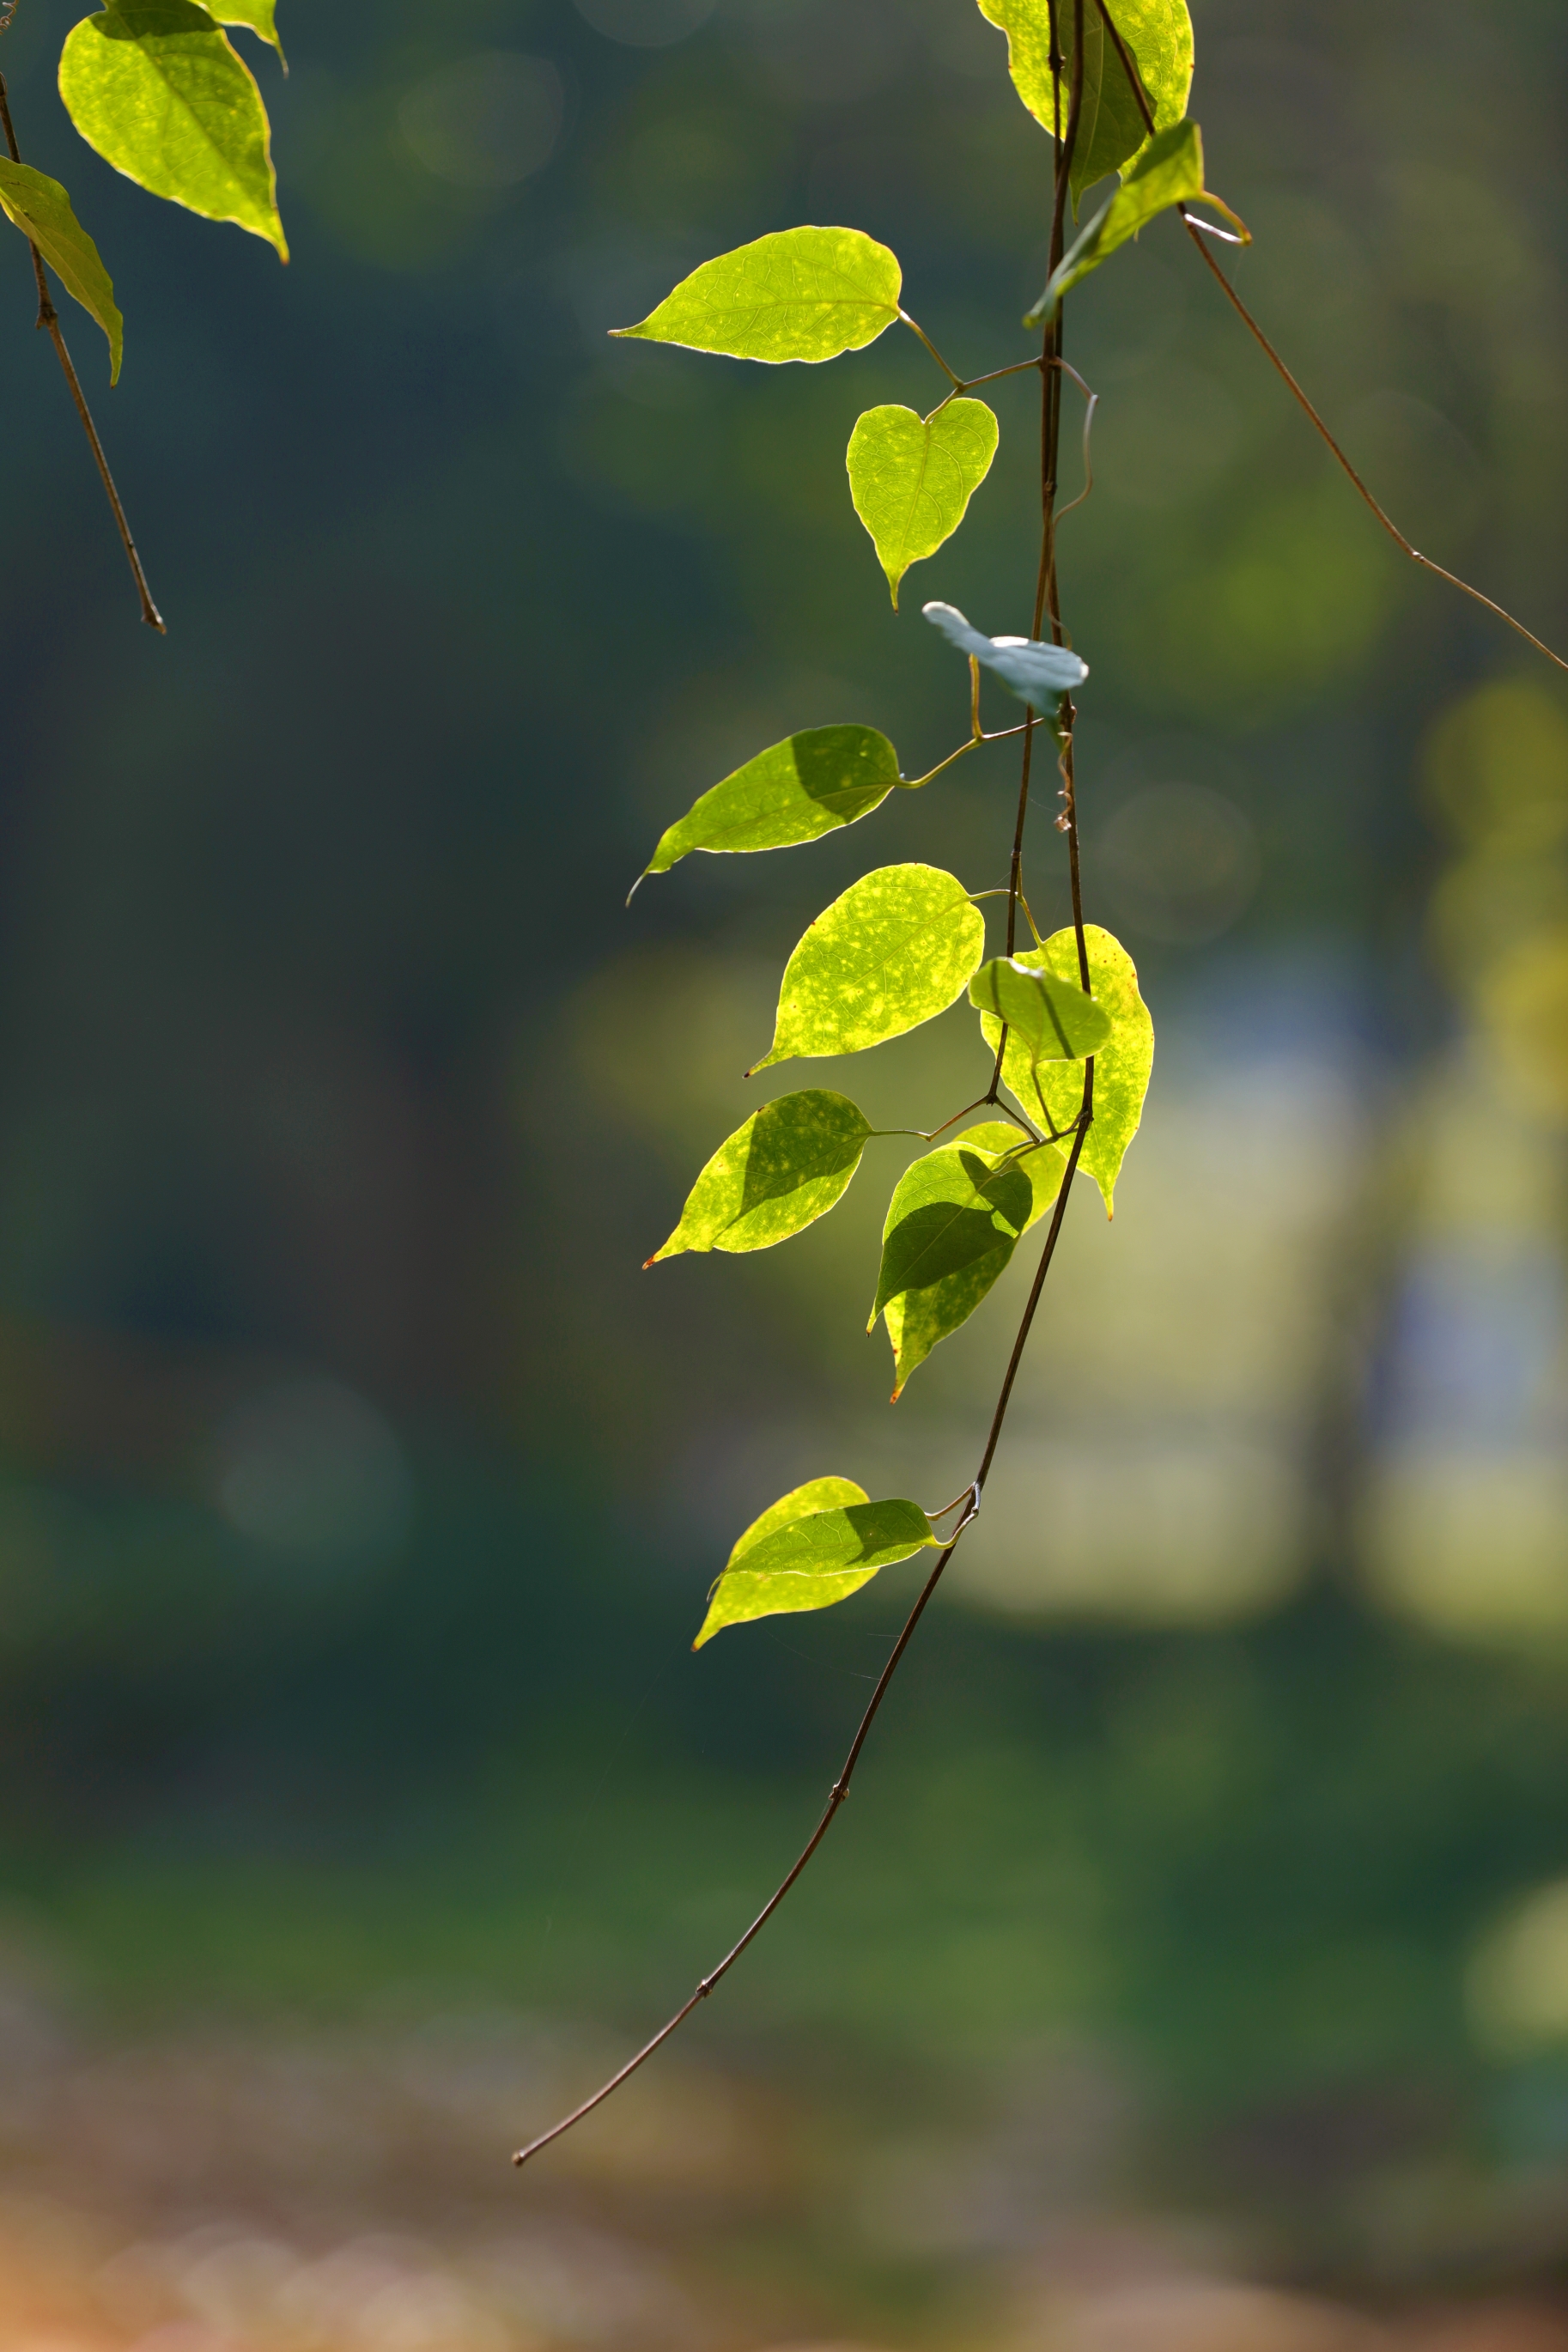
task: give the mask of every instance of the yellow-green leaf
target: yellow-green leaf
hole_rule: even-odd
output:
[[[700,850],[715,854],[761,851],[803,843],[869,814],[900,782],[897,753],[886,736],[868,726],[846,725],[802,730],[760,753],[701,795],[686,815],[662,834],[646,872],[662,874],[690,852]]]
[[[644,322],[612,332],[765,362],[820,362],[870,343],[899,318],[900,268],[892,252],[861,232],[839,227],[804,226],[767,236],[704,264],[678,285]]]
[[[1064,1147],[1051,1144],[1023,1150],[1029,1140],[1020,1129],[1002,1120],[985,1122],[963,1130],[956,1139],[959,1144],[975,1147],[994,1160],[1008,1158],[1030,1178],[1034,1202],[1025,1225],[1026,1232],[1056,1202],[1065,1171]]]
[[[1079,985],[1011,958],[1003,957],[984,963],[970,983],[970,1000],[979,1010],[991,1012],[1005,1022],[1030,1062],[1081,1060],[1096,1052],[1110,1034],[1110,1019]]]
[[[1035,1209],[1033,1187],[1022,1165],[963,1141],[934,1150],[912,1163],[896,1187],[885,1221],[878,1287],[868,1329],[885,1313],[895,1355],[895,1402],[913,1370],[938,1342],[968,1318],[1004,1270]]]
[[[772,1614],[820,1609],[849,1596],[882,1569],[939,1541],[924,1511],[908,1500],[869,1501],[851,1481],[826,1479],[811,1482],[781,1499],[742,1536],[711,1594],[709,1608],[693,1647],[700,1648],[724,1626]],[[835,1507],[826,1507],[830,1490]]]
[[[1111,1036],[1096,1053],[1093,1117],[1079,1165],[1097,1181],[1110,1213],[1116,1180],[1127,1150],[1139,1127],[1152,1069],[1154,1039],[1152,1019],[1139,992],[1135,966],[1120,941],[1098,925],[1084,926],[1094,1001],[1110,1016]],[[1025,1048],[1010,1034],[1004,1064],[1004,1079],[1026,1109],[1034,1106],[1037,1077],[1052,1123],[1065,1129],[1079,1116],[1082,1097],[1082,1072],[1076,1064],[1040,1064],[1032,1069]],[[1079,973],[1075,933],[1068,928],[1052,936],[1042,948],[1020,951],[1016,960],[1030,968],[1047,971],[1077,985]],[[994,1014],[982,1013],[982,1027],[994,1052],[1002,1026]]]
[[[921,863],[880,868],[851,886],[811,924],[789,959],[782,982],[773,1042],[768,1054],[747,1075],[793,1056],[822,1057],[864,1050],[923,1024],[948,1008],[963,992],[984,952],[984,919],[963,886],[950,873]]]
[[[1137,155],[1148,136],[1142,113],[1112,41],[1108,37],[1095,0],[1089,0],[1086,9],[1081,102],[1070,176],[1075,207],[1083,190]],[[1194,69],[1194,37],[1186,0],[1110,0],[1110,14],[1139,74],[1157,132],[1180,121],[1185,110]],[[1026,107],[1048,131],[1055,131],[1058,101],[1050,69],[1050,9],[1047,0],[978,0],[983,15],[1007,34],[1011,78]],[[1069,0],[1058,0],[1056,14],[1064,60],[1059,103],[1061,130],[1066,131],[1073,78],[1073,10]]]
[[[276,0],[204,0],[209,13],[220,25],[243,26],[274,47],[287,73],[287,64],[275,24]]]
[[[59,184],[33,169],[0,157],[0,209],[36,247],[67,289],[101,327],[110,345],[111,383],[118,380],[122,354],[122,318],[114,301],[112,284],[91,239],[77,221],[68,194]]]
[[[59,65],[59,92],[77,130],[110,164],[146,189],[214,220],[232,222],[271,242],[285,261],[289,254],[277,205],[268,118],[255,79],[208,11],[192,0],[111,0],[111,5],[78,24],[67,37]]]
[[[847,463],[854,508],[871,537],[897,610],[899,583],[910,565],[933,554],[959,527],[972,495],[987,476],[998,442],[998,425],[993,412],[982,401],[962,398],[948,401],[928,419],[901,405],[881,405],[860,415],[849,438]]]
[[[857,1171],[870,1126],[853,1101],[826,1089],[806,1089],[777,1098],[754,1113],[719,1149],[698,1176],[675,1232],[647,1265],[689,1251],[747,1252],[770,1247],[801,1231],[837,1204]]]
[[[1122,186],[1081,233],[1054,271],[1038,302],[1026,317],[1025,325],[1037,326],[1052,317],[1062,297],[1162,211],[1178,204],[1201,199],[1226,214],[1247,242],[1250,236],[1228,207],[1204,188],[1204,163],[1201,131],[1197,123],[1186,120],[1156,135],[1126,176]]]

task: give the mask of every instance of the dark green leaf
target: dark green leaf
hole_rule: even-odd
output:
[[[895,610],[900,583],[910,565],[933,554],[959,527],[972,495],[986,477],[997,446],[998,426],[993,412],[980,400],[960,398],[948,401],[928,419],[901,405],[882,405],[860,415],[848,443],[847,463],[855,509],[871,537],[889,582]]]
[[[758,1070],[795,1055],[820,1057],[864,1050],[921,1024],[946,1009],[961,993],[984,953],[984,921],[979,909],[952,875],[923,864],[880,868],[850,887],[810,926],[789,960],[783,980],[773,1045]]]
[[[59,65],[60,95],[78,131],[110,163],[145,188],[209,218],[230,221],[270,241],[285,261],[289,255],[278,210],[267,114],[254,78],[207,10],[190,0],[116,0],[101,13],[78,23],[67,37]]]
[[[804,1229],[837,1204],[856,1172],[870,1128],[856,1105],[837,1092],[810,1089],[786,1095],[759,1108],[720,1148],[700,1173],[675,1232],[647,1265],[689,1251],[747,1252],[773,1246]]]
[[[60,184],[31,168],[0,158],[0,208],[37,249],[68,290],[103,330],[110,346],[111,383],[118,380],[122,352],[122,319],[114,300],[112,284],[91,239],[76,220],[68,194]]]
[[[767,236],[704,264],[680,282],[645,321],[615,333],[771,363],[792,362],[820,362],[870,343],[898,319],[902,272],[893,253],[861,232],[839,227],[804,226]]]
[[[824,1480],[798,1488],[772,1507],[740,1540],[715,1588],[694,1648],[700,1648],[724,1626],[771,1614],[820,1609],[851,1595],[880,1570],[939,1541],[925,1513],[912,1502],[900,1499],[870,1502],[847,1481]],[[807,1499],[828,1488],[847,1490],[859,1500],[842,1500],[838,1507],[813,1507]]]
[[[763,851],[803,843],[869,814],[900,782],[897,753],[887,737],[870,727],[845,725],[803,730],[764,751],[701,795],[686,815],[663,833],[646,872],[663,873],[693,850],[721,853]]]

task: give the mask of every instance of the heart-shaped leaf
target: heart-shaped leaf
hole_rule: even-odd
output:
[[[747,1075],[793,1056],[822,1057],[864,1050],[920,1025],[945,1010],[962,993],[984,952],[984,919],[957,878],[939,868],[911,863],[879,869],[850,887],[809,927],[788,961],[781,987],[773,1042],[769,1052]]]
[[[686,1202],[678,1228],[647,1265],[689,1251],[747,1252],[773,1246],[804,1229],[834,1206],[854,1177],[871,1129],[856,1105],[838,1092],[809,1088],[787,1095],[762,1107],[720,1147],[702,1170]]]
[[[820,362],[870,343],[899,318],[902,272],[893,253],[860,231],[838,227],[803,226],[768,236],[703,264],[678,285],[644,321],[614,333],[771,363]]]
[[[741,1537],[710,1597],[709,1608],[693,1647],[700,1648],[723,1627],[771,1614],[821,1609],[851,1595],[880,1570],[940,1541],[922,1508],[905,1499],[869,1502],[862,1489],[846,1480],[822,1479],[799,1487],[775,1504]]]
[[[870,814],[900,781],[895,748],[881,732],[865,726],[845,725],[803,730],[767,749],[702,794],[689,811],[662,835],[645,872],[658,875],[697,849],[715,854],[761,851],[804,843]]]
[[[997,420],[984,402],[959,397],[945,403],[928,419],[900,405],[881,405],[860,415],[847,447],[847,463],[854,507],[873,541],[897,609],[899,583],[910,565],[933,554],[960,526],[971,497],[989,471],[998,442]]]
[[[112,0],[103,11],[79,23],[66,37],[58,75],[60,96],[78,131],[111,165],[150,191],[215,220],[233,222],[272,243],[285,261],[289,253],[278,211],[267,113],[253,76],[208,11],[192,0]]]
[[[1152,1019],[1139,992],[1135,966],[1120,941],[1098,925],[1084,927],[1094,1003],[1110,1017],[1111,1034],[1095,1054],[1093,1116],[1079,1166],[1096,1181],[1110,1213],[1116,1181],[1127,1150],[1139,1127],[1152,1070],[1154,1040]],[[1026,1049],[1010,1033],[1004,1063],[1004,1080],[1026,1108],[1037,1108],[1035,1088],[1037,1083],[1048,1117],[1059,1129],[1070,1126],[1081,1108],[1083,1076],[1076,1064],[1029,1062]],[[1042,948],[1021,950],[1015,960],[1031,969],[1047,971],[1076,987],[1079,976],[1075,933],[1067,928],[1052,936]],[[982,1027],[988,1044],[994,1052],[1002,1024],[994,1014],[982,1013]]]

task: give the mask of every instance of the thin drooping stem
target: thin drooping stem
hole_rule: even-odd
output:
[[[68,349],[48,288],[44,262],[37,246],[28,240],[38,295],[37,327],[47,330],[89,446],[130,564],[141,604],[143,623],[166,635],[166,626],[153,601],[130,527],[88,404]],[[4,77],[0,75],[0,122],[12,163],[21,163]]]
[[[601,2105],[678,2032],[761,1933],[815,1856],[846,1797],[873,1723],[908,1647],[967,1526],[977,1513],[1066,1214],[1068,1202],[1092,1119],[1094,1065],[1086,1062],[1082,1100],[1043,1248],[1016,1332],[973,1486],[973,1506],[950,1539],[944,1544],[888,1657],[816,1826],[784,1879],[736,1943],[664,2025],[600,2088],[555,2125],[516,2152],[512,2162],[521,2167]],[[1042,373],[1041,536],[1032,635],[1039,638],[1048,593],[1055,643],[1063,642],[1055,593],[1054,529],[1062,373],[1060,306],[1037,363]],[[1066,195],[1082,94],[1084,0],[1074,0],[1076,35],[1072,89],[1067,132],[1058,142],[1052,222],[1052,268],[1060,257]],[[1072,706],[1064,698],[1062,771],[1075,927],[1083,986],[1088,987],[1071,760]],[[1007,952],[1013,952],[1022,887],[1022,855],[1037,713],[1029,708],[1023,731],[1022,777],[1008,886]],[[981,1103],[996,1103],[1007,1033],[1004,1025],[991,1087]],[[1058,123],[1060,120],[1060,58],[1055,36],[1057,0],[1050,0]],[[958,389],[963,387],[927,343]],[[980,739],[976,701],[974,740]]]
[[[1416,549],[1382,507],[1347,456],[1292,372],[1249,310],[1215,257],[1184,205],[1176,206],[1189,237],[1231,305],[1281,379],[1365,505],[1392,541],[1413,562],[1450,584],[1497,616],[1554,665],[1568,671],[1568,660],[1560,656],[1500,604]],[[1154,132],[1154,118],[1139,74],[1105,0],[1094,0],[1149,133]]]

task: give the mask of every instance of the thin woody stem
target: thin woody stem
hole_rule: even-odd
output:
[[[817,1823],[790,1869],[745,1932],[668,2021],[600,2088],[560,2121],[515,2153],[512,2162],[520,2168],[596,2109],[664,2045],[723,1979],[775,1913],[816,1853],[846,1797],[874,1720],[922,1616],[966,1528],[977,1514],[1066,1214],[1067,1204],[1093,1117],[1094,1064],[1085,1064],[1082,1101],[1044,1246],[1018,1327],[974,1480],[967,1491],[973,1506],[942,1549],[887,1659]],[[1033,635],[1039,636],[1047,592],[1054,586],[1053,525],[1060,399],[1060,308],[1037,361],[1042,372],[1041,542]],[[1058,142],[1052,227],[1052,267],[1059,259],[1065,197],[1081,102],[1084,0],[1075,0],[1076,34],[1073,85],[1067,136]],[[1007,948],[1012,952],[1021,897],[1021,866],[1033,736],[1038,720],[1031,707],[1025,721],[1020,798],[1008,887]],[[1063,754],[1075,922],[1084,985],[1088,985],[1079,874],[1076,811],[1071,793],[1070,730]],[[1004,1025],[991,1089],[970,1110],[993,1103],[1032,1133],[997,1097],[1007,1032]],[[1051,0],[1052,63],[1059,91],[1060,58],[1056,37],[1056,0]],[[915,328],[958,389],[963,388],[921,331]],[[1062,642],[1052,595],[1053,635]],[[1070,730],[1071,705],[1063,701]]]
[[[37,246],[28,240],[38,293],[37,326],[48,331],[99,471],[135,582],[144,624],[166,635],[166,626],[152,597],[142,562],[91,414],[68,350],[49,291],[43,259]],[[0,76],[0,121],[11,161],[21,162],[8,102],[8,94],[4,76]]]
[[[1338,443],[1310,399],[1242,299],[1211,252],[1195,223],[1183,205],[1176,207],[1192,242],[1241,320],[1271,363],[1365,505],[1393,541],[1413,562],[1450,584],[1501,620],[1558,667],[1568,670],[1568,663],[1497,602],[1415,549],[1382,507]],[[1150,134],[1154,131],[1154,119],[1136,68],[1110,12],[1106,0],[1094,0]]]
[[[515,2153],[512,2163],[520,2168],[601,2105],[677,2032],[740,1958],[782,1904],[820,1846],[847,1795],[870,1728],[916,1629],[961,1538],[961,1528],[942,1550],[889,1655],[817,1824],[786,1875],[739,1940],[697,1987],[692,1995],[620,2070],[571,2113]],[[1018,1370],[1061,1230],[1068,1195],[1088,1129],[1080,1123],[1074,1139],[1044,1247],[1014,1345],[977,1474],[971,1489],[983,1491],[993,1464]]]

